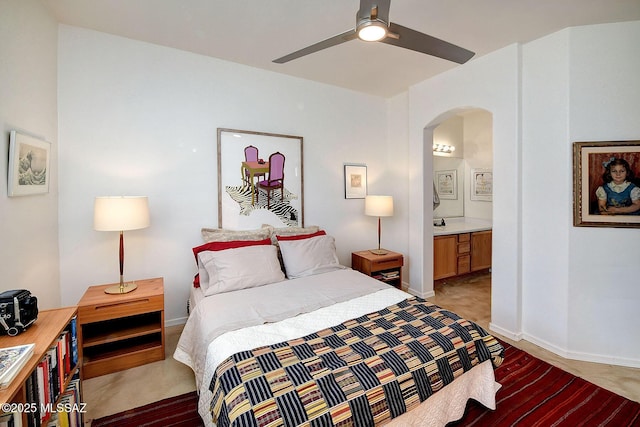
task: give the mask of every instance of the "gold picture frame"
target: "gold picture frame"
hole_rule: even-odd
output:
[[[625,186],[623,191],[637,195],[640,190],[633,190],[633,186],[640,189],[640,145],[640,141],[613,141],[573,142],[573,226],[588,227],[611,227],[640,228],[640,207],[635,212],[625,213],[617,213],[615,209],[599,206],[597,193],[609,195],[611,190],[604,191],[605,179],[611,180],[611,174],[606,175],[608,166],[617,164],[628,165],[630,171],[627,175],[629,186]],[[607,206],[613,202],[607,201]],[[620,185],[620,190],[625,185]]]

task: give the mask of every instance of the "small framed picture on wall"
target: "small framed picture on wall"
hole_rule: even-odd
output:
[[[367,169],[366,165],[360,164],[344,164],[344,177],[345,199],[362,199],[366,197],[367,193]]]
[[[470,199],[478,201],[492,201],[493,183],[492,169],[477,169],[471,169],[471,192]]]
[[[49,193],[50,169],[50,156],[51,144],[43,140],[20,132],[13,129],[10,133],[9,159],[8,172],[8,194],[10,197]]]

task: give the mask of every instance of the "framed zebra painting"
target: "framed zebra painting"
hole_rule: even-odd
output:
[[[222,128],[217,129],[218,203],[218,227],[232,229],[255,229],[267,224],[277,227],[304,226],[303,179],[303,137],[297,136]]]

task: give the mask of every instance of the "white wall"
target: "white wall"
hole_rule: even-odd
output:
[[[408,271],[415,258],[409,252],[408,246],[409,232],[409,189],[407,185],[409,156],[408,135],[408,110],[409,106],[407,93],[403,93],[387,100],[387,115],[386,120],[387,124],[386,147],[383,154],[386,160],[386,173],[383,175],[384,179],[374,182],[374,188],[370,187],[369,194],[377,194],[394,195],[394,217],[383,218],[382,231],[383,235],[382,245],[387,248],[404,254],[403,281],[407,285],[409,281]],[[371,221],[372,217],[368,217],[367,232],[370,237],[376,223]],[[376,248],[375,241],[369,238],[367,248]]]
[[[640,111],[640,83],[637,72],[640,62],[637,52],[637,42],[640,38],[640,22],[572,28],[528,44],[523,48],[523,213],[523,331],[526,338],[567,357],[640,367],[640,334],[637,329],[640,319],[637,303],[640,299],[638,284],[639,266],[640,230],[629,229],[573,227],[573,164],[572,144],[576,141],[611,141],[639,139],[638,118]]]
[[[57,117],[57,24],[38,0],[0,1],[0,154],[0,188],[0,268],[1,276],[0,291],[25,288],[31,291],[39,300],[39,309],[60,307],[60,291],[58,261],[58,240]],[[8,198],[7,193],[7,169],[10,130],[19,130],[48,141],[51,145],[50,189],[48,194]]]
[[[569,264],[566,273],[569,278],[568,292],[568,327],[570,331],[567,342],[572,357],[640,367],[640,311],[638,307],[640,300],[640,229],[588,228],[568,227]],[[640,40],[640,21],[621,24],[574,28],[570,33],[569,94],[570,114],[568,126],[569,141],[597,141],[640,140],[640,56],[637,51]],[[563,180],[571,182],[571,176],[565,172]],[[570,157],[570,150],[563,150],[562,154]]]
[[[68,26],[59,27],[60,262],[63,303],[75,304],[89,285],[118,281],[117,233],[96,232],[92,229],[93,199],[100,195],[149,195],[152,227],[125,233],[125,277],[131,279],[161,276],[165,277],[166,319],[178,323],[186,314],[185,304],[195,265],[191,248],[201,243],[199,231],[202,226],[217,226],[216,128],[221,127],[304,136],[305,225],[318,224],[335,236],[341,263],[351,265],[350,252],[375,246],[377,237],[375,219],[364,216],[363,199],[344,199],[343,163],[365,163],[368,167],[369,193],[396,195],[396,216],[383,219],[383,245],[404,252],[406,167],[386,154],[406,152],[406,139],[397,141],[398,148],[387,148],[387,100],[185,52]]]
[[[503,328],[506,334],[516,334],[520,329],[520,262],[518,252],[514,249],[520,246],[519,220],[520,216],[519,189],[520,162],[518,129],[520,111],[518,94],[519,76],[519,47],[514,45],[477,59],[419,84],[410,89],[409,133],[410,155],[409,171],[410,207],[410,252],[414,261],[410,269],[410,281],[413,293],[429,297],[433,292],[433,233],[431,214],[433,157],[431,153],[431,144],[434,127],[453,115],[480,108],[493,113],[494,183],[493,212],[493,257],[502,261],[493,265],[492,321]],[[422,259],[422,264],[415,263],[415,259]],[[425,209],[425,200],[429,206]]]
[[[582,228],[572,226],[572,145],[574,141],[637,140],[640,111],[640,80],[637,73],[640,63],[636,44],[640,37],[640,22],[569,28],[519,47],[510,46],[417,85],[410,90],[410,186],[411,254],[425,254],[422,268],[412,263],[410,280],[413,286],[424,281],[423,293],[430,291],[431,230],[424,227],[420,199],[431,200],[431,187],[423,184],[420,174],[430,177],[431,156],[423,156],[423,128],[428,135],[432,127],[457,109],[480,106],[493,114],[494,167],[492,329],[514,338],[523,337],[563,356],[640,367],[639,310],[640,290],[638,286],[640,233],[638,229]]]
[[[522,127],[523,161],[522,183],[523,223],[523,331],[527,337],[559,353],[567,347],[568,325],[568,276],[569,254],[568,233],[572,224],[571,147],[567,127],[570,108],[568,94],[570,85],[568,72],[569,56],[569,31],[565,30],[538,40],[523,47],[523,123]]]

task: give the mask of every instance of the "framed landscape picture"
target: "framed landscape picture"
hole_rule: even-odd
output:
[[[601,227],[625,227],[640,228],[640,148],[640,141],[600,141],[596,142],[573,142],[573,164],[574,226]]]
[[[41,139],[13,130],[10,133],[8,176],[8,196],[20,196],[49,193],[50,171],[50,156],[51,144]]]

